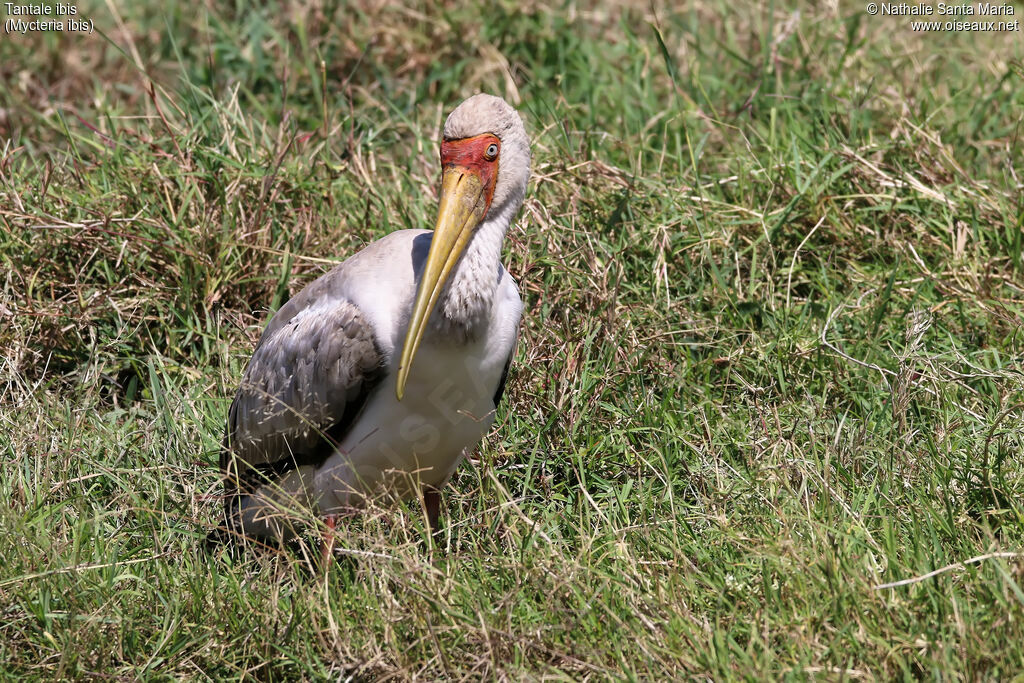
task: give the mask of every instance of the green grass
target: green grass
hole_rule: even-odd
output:
[[[646,678],[1010,679],[1024,671],[1024,47],[1020,33],[912,33],[905,17],[869,17],[858,4],[832,10],[703,0],[680,10],[629,3],[591,8],[574,5],[255,5],[79,4],[95,35],[3,35],[0,53],[0,671],[8,678]],[[436,210],[436,142],[442,117],[463,97],[483,89],[516,102],[534,139],[534,180],[505,252],[526,300],[520,348],[494,431],[444,491],[446,528],[439,549],[429,550],[415,507],[373,509],[338,539],[343,558],[323,575],[300,555],[205,553],[202,540],[218,519],[217,451],[228,404],[268,313],[326,268],[393,229],[430,226]]]

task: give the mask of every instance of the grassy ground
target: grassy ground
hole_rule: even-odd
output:
[[[79,3],[95,35],[3,34],[0,47],[0,667],[5,677],[504,678],[1010,678],[1024,670],[1024,334],[1024,41],[1021,33],[914,33],[906,17],[868,16],[857,3],[816,9],[703,0],[679,10],[640,2],[609,6],[321,4],[139,3]],[[436,210],[436,140],[446,110],[479,89],[502,94],[522,110],[534,139],[535,178],[505,253],[526,299],[521,345],[495,429],[446,490],[447,526],[439,550],[428,550],[415,508],[371,510],[338,540],[349,561],[311,575],[302,556],[205,554],[201,543],[217,516],[217,449],[230,396],[270,309],[338,260],[392,229],[429,226]]]

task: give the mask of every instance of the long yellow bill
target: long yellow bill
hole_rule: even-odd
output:
[[[443,173],[438,217],[426,262],[423,269],[402,352],[397,378],[396,394],[398,401],[402,400],[411,364],[421,342],[427,322],[445,284],[469,241],[474,229],[487,211],[487,202],[482,181],[477,172],[463,167],[455,166],[447,168]]]

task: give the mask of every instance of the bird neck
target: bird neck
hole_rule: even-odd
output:
[[[434,325],[440,332],[468,341],[476,338],[479,331],[485,328],[488,324],[495,293],[500,276],[502,246],[505,234],[518,207],[515,202],[508,202],[505,206],[491,212],[477,228],[446,286],[437,305],[438,315],[433,316]]]

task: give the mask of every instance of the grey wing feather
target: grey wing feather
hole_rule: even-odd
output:
[[[312,284],[278,311],[264,332],[251,359],[230,410],[221,464],[226,475],[228,498],[249,492],[272,475],[279,475],[298,466],[322,463],[358,414],[371,391],[381,380],[387,360],[366,317],[356,305],[331,291],[330,274]]]

